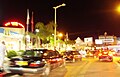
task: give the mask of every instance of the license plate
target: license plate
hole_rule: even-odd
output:
[[[16,61],[16,65],[23,66],[28,65],[28,61]]]

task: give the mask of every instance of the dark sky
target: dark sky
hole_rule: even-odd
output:
[[[57,23],[58,25],[57,30],[65,33],[68,32],[70,39],[75,39],[79,36],[80,38],[89,37],[93,36],[91,37],[97,38],[99,34],[100,35],[104,34],[105,31],[106,33],[107,31],[108,35],[113,35],[120,36],[120,14],[118,14],[115,10],[116,7],[119,3],[120,5],[120,0],[0,0],[0,24],[3,24],[8,21],[16,21],[20,22],[24,25],[26,25],[26,13],[27,9],[31,10],[30,11],[30,16],[32,11],[34,12],[34,23],[38,22],[42,22],[45,24],[49,23],[50,21],[54,21],[54,11],[53,7],[61,4],[65,2],[66,6],[58,8],[57,11]]]

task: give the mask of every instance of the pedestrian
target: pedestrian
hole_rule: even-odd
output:
[[[6,49],[5,42],[3,40],[0,45],[0,71],[3,71],[3,67],[5,56]]]

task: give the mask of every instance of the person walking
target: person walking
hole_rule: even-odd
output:
[[[3,71],[3,67],[5,56],[6,49],[5,42],[3,40],[0,45],[0,71]]]

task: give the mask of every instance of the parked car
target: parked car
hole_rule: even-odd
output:
[[[86,54],[86,57],[94,57],[95,51],[96,50],[88,50]]]
[[[112,53],[108,50],[104,50],[100,53],[99,54],[99,60],[102,61],[111,61],[112,63],[113,59],[113,53]]]
[[[11,58],[10,63],[9,69],[11,72],[12,73],[23,74],[27,73],[34,74],[40,74],[46,76],[48,76],[51,70],[56,68],[57,67],[63,67],[64,69],[65,63],[65,59],[60,55],[58,51],[51,50],[45,49],[29,49],[31,50],[26,50],[23,55],[22,57],[15,57]]]
[[[115,54],[115,56],[120,56],[120,50],[118,50]]]
[[[64,57],[66,61],[74,62],[78,60],[82,61],[80,60],[82,60],[82,55],[78,52],[80,51],[67,51],[69,52],[65,52],[63,57]]]

